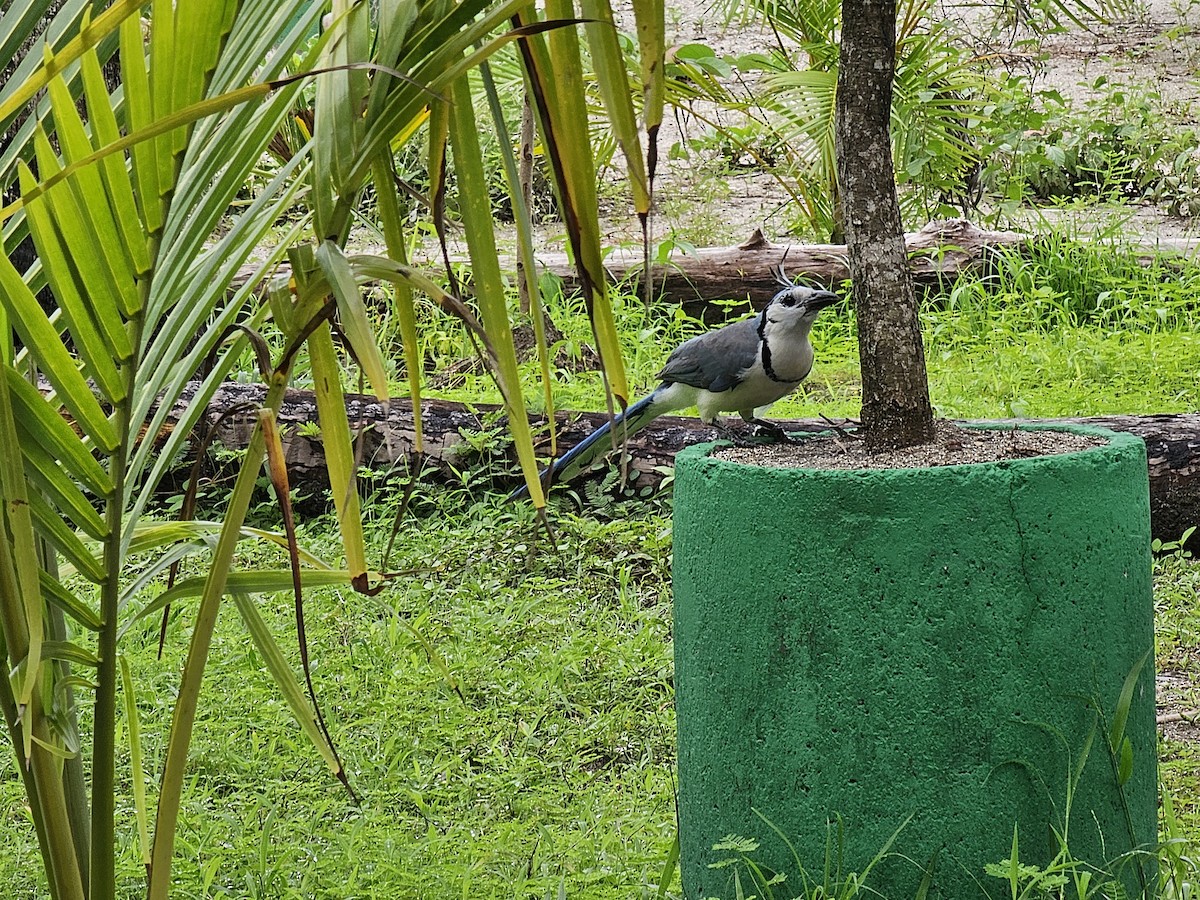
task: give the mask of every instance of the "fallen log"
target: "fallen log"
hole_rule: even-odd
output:
[[[782,263],[789,278],[802,275],[829,288],[849,278],[844,244],[772,243],[758,229],[742,245],[673,251],[666,260],[652,263],[655,297],[663,303],[681,305],[687,314],[710,324],[723,322],[752,308],[761,308],[779,288],[773,269]],[[926,290],[939,288],[966,270],[988,266],[990,253],[1004,247],[1024,247],[1037,240],[1037,235],[980,229],[966,219],[936,220],[905,237],[915,285]],[[1132,238],[1129,243],[1143,266],[1165,255],[1184,258],[1197,252],[1195,239]],[[615,248],[605,257],[605,268],[611,282],[627,281],[632,289],[640,290],[640,277],[644,264],[640,248]],[[568,293],[578,288],[578,276],[566,253],[546,251],[536,255],[542,269],[559,277]],[[238,288],[254,276],[255,267],[247,265],[235,275],[233,285]],[[366,252],[386,253],[385,248],[366,248]]]
[[[745,312],[748,307],[760,308],[780,289],[774,270],[782,263],[789,278],[802,276],[828,287],[836,285],[848,278],[845,244],[772,243],[757,229],[747,241],[735,246],[673,251],[666,260],[652,263],[655,297],[662,302],[681,305],[688,314],[711,324]],[[1031,237],[1017,232],[981,230],[965,219],[934,221],[906,238],[915,284],[931,289],[953,279],[961,272],[984,263],[990,251],[1000,247],[1024,245]],[[639,287],[644,258],[640,249],[615,248],[605,257],[605,269],[611,281]],[[542,269],[561,278],[568,293],[579,288],[577,273],[566,253],[549,251],[536,254]],[[234,278],[234,286],[241,286],[254,275],[254,266],[244,266]],[[713,301],[746,300],[747,306],[714,305]]]
[[[1165,541],[1177,540],[1188,527],[1200,523],[1200,413],[1129,415],[1038,420],[1095,425],[1137,435],[1147,444],[1153,536]],[[422,477],[461,482],[462,473],[491,467],[502,487],[515,485],[518,476],[512,460],[485,449],[495,442],[470,438],[504,430],[504,422],[497,407],[430,400],[421,404],[425,449]],[[378,479],[404,479],[410,470],[415,433],[411,403],[393,399],[386,412],[374,398],[350,393],[346,405],[356,431],[361,463],[375,472]],[[641,494],[656,491],[672,469],[675,453],[687,445],[718,439],[720,432],[692,417],[662,416],[628,441],[628,490]],[[310,391],[289,391],[278,418],[285,433],[284,444],[292,482],[315,490],[327,486],[314,397]],[[222,413],[239,403],[259,404],[266,391],[261,386],[227,383],[218,390],[204,417],[204,428],[217,424],[216,438],[229,449],[244,449],[255,426],[253,414],[227,416],[218,423]],[[606,419],[602,413],[556,413],[559,454],[578,443]],[[822,420],[781,420],[786,430],[812,432],[829,430]]]
[[[837,244],[772,243],[757,229],[747,241],[737,246],[673,251],[666,262],[652,264],[655,297],[681,306],[690,315],[709,322],[731,316],[730,308],[713,306],[711,300],[746,300],[755,308],[760,308],[780,289],[774,271],[782,264],[789,279],[799,275],[830,288],[849,278],[846,245]],[[947,283],[969,268],[983,264],[989,252],[1001,247],[1023,246],[1031,236],[1007,231],[981,230],[966,219],[932,221],[919,231],[905,236],[914,281],[919,287],[933,288]],[[629,281],[640,289],[640,277],[644,267],[640,249],[616,249],[605,257],[605,268],[612,281]],[[576,274],[565,253],[539,253],[538,260],[546,270],[562,278],[568,291],[577,287]]]

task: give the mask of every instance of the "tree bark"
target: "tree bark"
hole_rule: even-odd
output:
[[[895,58],[895,0],[842,0],[842,38],[835,116],[835,149],[844,210],[844,222],[858,325],[863,392],[862,425],[867,449],[884,450],[932,441],[934,428],[915,292],[907,261],[895,180],[889,127]]]

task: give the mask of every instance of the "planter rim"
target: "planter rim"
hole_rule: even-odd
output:
[[[985,430],[1057,431],[1104,438],[1105,444],[1065,452],[982,462],[969,462],[930,466],[834,468],[758,465],[713,457],[714,450],[734,445],[727,439],[691,445],[676,453],[676,466],[680,463],[729,468],[735,470],[754,470],[836,476],[861,475],[865,473],[902,472],[951,472],[974,471],[988,467],[1012,467],[1024,464],[1044,464],[1048,461],[1060,460],[1067,461],[1088,455],[1112,453],[1137,447],[1144,448],[1144,440],[1134,435],[1098,426],[1070,423],[1032,421],[1015,425],[1007,422],[954,422],[961,427]],[[796,432],[801,438],[814,438],[834,434],[832,430],[818,432]]]

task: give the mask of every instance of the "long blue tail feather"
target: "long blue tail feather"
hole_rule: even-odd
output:
[[[661,413],[652,409],[657,390],[628,407],[624,413],[601,425],[551,465],[552,481],[567,480],[572,478],[598,458],[608,449],[607,437],[613,427],[624,430],[626,436],[632,435],[643,428]],[[528,486],[523,484],[509,495],[508,500],[512,501],[528,495]],[[541,474],[543,483],[547,482],[544,470]]]

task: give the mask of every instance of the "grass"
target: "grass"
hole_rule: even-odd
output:
[[[316,687],[363,805],[355,808],[319,764],[277,697],[230,604],[221,615],[190,766],[176,869],[176,897],[614,898],[653,897],[674,836],[674,767],[669,588],[670,502],[631,506],[611,522],[558,513],[559,555],[538,546],[527,510],[441,488],[417,498],[421,515],[403,526],[392,566],[416,572],[374,599],[343,591],[308,596],[308,624]],[[1194,660],[1200,648],[1200,563],[1169,556],[1155,564],[1160,666]],[[131,658],[151,766],[156,759],[189,629],[188,609],[173,614],[165,660],[155,660],[156,623],[148,623]],[[11,900],[34,900],[45,892],[17,774],[7,762],[0,770],[0,877]],[[1182,834],[1200,836],[1199,745],[1177,742],[1162,745],[1164,784],[1173,796]],[[133,830],[126,829],[121,864],[126,898],[141,896]],[[265,597],[260,607],[278,634],[293,634],[290,597]],[[392,524],[385,503],[370,506],[372,551],[377,558]],[[304,543],[325,548],[335,525],[323,517],[305,526]],[[129,784],[122,782],[120,804],[128,807]]]
[[[1200,563],[1185,552],[1177,551],[1158,559],[1155,570],[1156,669],[1160,672],[1195,674],[1200,656]],[[1195,840],[1200,840],[1200,774],[1200,741],[1167,736],[1160,741],[1160,776],[1164,790],[1170,793],[1183,832]],[[1194,683],[1179,699],[1189,712],[1200,708],[1200,685]]]
[[[527,509],[460,488],[430,488],[417,496],[389,567],[414,572],[375,598],[344,592],[313,593],[306,600],[316,688],[363,805],[354,807],[316,760],[276,694],[231,605],[222,611],[191,759],[176,869],[176,897],[616,898],[655,897],[674,836],[674,736],[669,581],[671,538],[669,497],[578,517],[561,505],[555,516],[559,553],[548,553]],[[1165,411],[1195,407],[1200,351],[1192,324],[1196,273],[1123,267],[1097,252],[1094,268],[1063,248],[994,277],[986,292],[975,279],[925,305],[924,318],[935,402],[943,414],[971,417]],[[1200,563],[1175,555],[1156,562],[1158,667],[1192,671],[1200,652]],[[854,415],[858,388],[853,319],[844,308],[818,323],[819,367],[798,396],[775,409],[778,415]],[[130,646],[150,772],[155,770],[189,628],[189,609],[174,611],[164,660],[155,659],[156,622]],[[9,760],[0,765],[0,882],[12,900],[45,896],[43,877],[17,771]],[[624,298],[622,323],[634,381],[648,387],[668,348],[699,329],[677,315],[646,312],[634,298]],[[1161,747],[1163,783],[1173,798],[1178,832],[1200,838],[1200,744],[1167,740]],[[384,494],[369,503],[371,558],[379,559],[390,530],[394,499]],[[600,407],[598,388],[588,374],[567,374],[560,391],[563,407]],[[123,835],[123,897],[140,897],[142,872],[131,823]],[[586,325],[567,301],[557,301],[564,352],[587,341]],[[278,634],[294,633],[290,597],[263,597],[260,608]],[[323,516],[304,525],[303,543],[331,554],[334,523]],[[434,361],[446,362],[460,338],[449,330],[429,336]],[[449,393],[486,400],[487,380],[467,373]],[[117,804],[130,810],[127,775]]]
[[[179,897],[555,897],[561,885],[570,896],[628,898],[652,891],[674,836],[672,704],[668,589],[670,523],[659,514],[612,524],[568,517],[558,519],[560,555],[534,546],[524,512],[515,513],[497,498],[475,505],[458,495],[424,498],[423,507],[444,509],[405,526],[394,566],[419,572],[374,599],[349,592],[314,594],[306,602],[315,684],[354,783],[365,799],[360,809],[350,803],[307,746],[262,668],[231,604],[222,611],[189,769],[176,870]],[[158,736],[165,730],[176,677],[190,630],[188,609],[173,615],[166,658],[155,660],[157,622],[148,623],[132,659],[145,735]],[[15,770],[7,760],[0,770],[0,806],[5,836],[0,863],[6,899],[42,897],[44,888]],[[265,598],[261,610],[279,634],[294,634],[290,597]],[[131,851],[121,860],[127,897],[140,896],[140,865]],[[319,548],[337,528],[323,518],[307,526],[304,541]],[[373,552],[379,557],[391,523],[377,504]],[[151,767],[162,747],[152,743],[147,749]],[[414,629],[436,650],[432,661]]]
[[[1177,412],[1195,408],[1197,400],[1195,372],[1200,371],[1200,337],[1193,324],[1200,311],[1200,266],[1165,257],[1144,266],[1132,252],[1110,244],[1078,243],[1066,237],[1052,235],[1038,242],[1027,255],[998,254],[989,273],[967,276],[924,299],[922,317],[932,402],[940,415],[951,418],[1058,417],[1147,412]],[[854,417],[859,409],[860,376],[856,332],[848,303],[823,313],[811,335],[818,354],[814,370],[800,390],[771,409],[774,417]],[[646,310],[639,298],[623,293],[615,298],[634,397],[653,389],[656,374],[671,349],[701,329],[678,311]],[[555,349],[559,362],[554,401],[559,409],[604,409],[600,378],[579,362],[592,337],[581,304],[556,298],[550,314],[564,336]],[[454,378],[437,380],[431,393],[451,400],[500,402],[492,382],[479,371],[461,371]],[[442,326],[426,344],[430,367],[441,370],[471,353],[456,330]],[[527,395],[535,411],[541,404],[534,361],[526,364]]]

